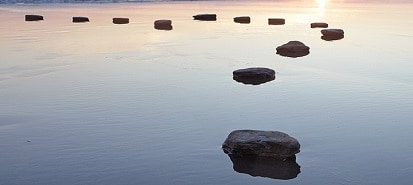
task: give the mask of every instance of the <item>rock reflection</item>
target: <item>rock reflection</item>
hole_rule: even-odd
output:
[[[274,77],[268,79],[264,78],[251,79],[247,78],[243,78],[233,77],[233,80],[238,81],[236,82],[242,83],[248,85],[259,85],[267,82],[272,81],[276,78]]]
[[[336,36],[321,36],[322,41],[323,40],[328,41],[340,40],[344,38],[344,35],[340,35]]]
[[[255,177],[257,176],[261,177],[265,177],[275,179],[287,180],[296,178],[300,172],[300,166],[296,162],[295,156],[286,160],[282,160],[268,157],[248,156],[228,155],[233,163],[233,168],[235,172],[241,173],[248,174]]]

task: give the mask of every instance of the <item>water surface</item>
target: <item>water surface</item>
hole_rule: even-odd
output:
[[[392,184],[409,185],[413,180],[412,157],[413,145],[411,141],[413,110],[413,56],[411,52],[413,37],[413,4],[408,2],[308,1],[231,1],[93,4],[0,4],[2,19],[0,29],[0,184],[11,185],[34,184],[181,184]],[[302,147],[296,162],[301,168],[297,177],[289,180],[255,177],[234,171],[231,159],[221,151],[220,146],[230,132],[236,129],[254,129],[283,131],[298,139]],[[271,67],[277,72],[275,80],[256,86],[238,83],[232,79],[232,70],[249,67]],[[309,55],[297,58],[283,57],[275,54],[275,48],[292,40],[298,40],[311,47]],[[345,29],[345,38],[328,42],[321,39],[320,29],[310,29],[310,22],[326,21],[331,28]],[[162,31],[153,29],[153,21],[159,19],[172,19],[173,31]],[[214,22],[193,21],[191,16],[199,13],[216,13],[219,19]],[[24,22],[24,14],[42,14],[46,20],[37,22]],[[251,24],[235,24],[231,18],[245,15],[251,16]],[[130,25],[112,25],[112,17],[130,17]],[[268,25],[266,20],[271,17],[286,18],[286,25]],[[71,22],[72,16],[89,16],[91,23],[75,24]]]

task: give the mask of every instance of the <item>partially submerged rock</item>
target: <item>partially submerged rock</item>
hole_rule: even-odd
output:
[[[268,20],[268,24],[271,25],[284,25],[285,23],[285,19],[281,18],[269,18]]]
[[[244,156],[234,155],[229,155],[230,158],[233,164],[233,168],[235,172],[241,173],[248,174],[255,177],[257,176],[262,177],[266,177],[270,178],[275,179],[287,180],[296,178],[300,172],[300,167],[297,163],[295,157],[293,157],[287,160],[283,160],[275,159],[271,157]]]
[[[277,47],[276,49],[277,51],[276,53],[282,56],[289,57],[293,57],[293,58],[305,56],[309,54],[310,53],[309,50],[310,48],[301,42],[299,41],[290,41],[287,43]]]
[[[321,29],[322,37],[320,37],[324,40],[329,41],[335,40],[339,40],[344,38],[344,31],[341,29],[323,29],[322,31]]]
[[[89,22],[89,18],[87,17],[73,17],[72,20],[73,24],[74,23]]]
[[[234,18],[234,22],[244,24],[249,24],[250,22],[250,17],[248,16],[242,16],[240,17],[236,17]]]
[[[323,22],[314,22],[316,23],[311,23],[311,28],[327,28],[328,26],[328,24]]]
[[[275,71],[271,69],[267,68],[257,67],[252,68],[240,69],[233,71],[233,79],[238,82],[240,82],[246,84],[258,85],[264,83],[271,81],[275,79]]]
[[[325,29],[321,30],[322,35],[325,36],[339,36],[344,35],[344,31],[341,29]]]
[[[217,19],[217,18],[216,14],[197,14],[199,15],[195,15],[193,16],[194,20],[209,21],[216,21]]]
[[[37,21],[44,20],[43,17],[44,16],[38,15],[25,15],[25,21]]]
[[[323,34],[323,37],[320,38],[323,38],[324,36],[324,40],[338,40],[344,38],[344,31],[341,29],[323,29],[322,31],[321,29],[321,34]]]
[[[294,138],[285,133],[276,131],[245,130],[237,130],[230,133],[227,138],[222,145],[222,150],[227,154],[239,156],[249,156],[270,157],[283,160],[288,159],[294,158],[296,154],[300,152],[300,145],[298,141]]]
[[[128,24],[129,22],[129,18],[113,18],[113,23],[116,24]]]
[[[172,25],[172,21],[170,20],[156,20],[154,23],[154,28],[158,30],[171,30],[173,29]]]

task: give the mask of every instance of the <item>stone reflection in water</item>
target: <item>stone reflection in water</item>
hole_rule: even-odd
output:
[[[322,41],[323,40],[328,41],[340,40],[344,38],[344,35],[339,35],[335,36],[321,36]]]
[[[259,176],[260,177],[265,177],[274,179],[287,180],[296,178],[300,172],[300,166],[296,162],[296,157],[294,156],[284,160],[268,157],[248,156],[244,156],[234,155],[228,154],[233,164],[233,168],[235,172],[247,174],[255,177]]]

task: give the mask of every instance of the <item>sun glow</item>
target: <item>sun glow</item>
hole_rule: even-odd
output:
[[[325,12],[325,7],[328,0],[316,0],[318,7],[319,16],[323,17]]]
[[[316,0],[318,5],[319,9],[324,9],[327,1],[329,0]]]

